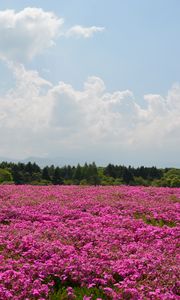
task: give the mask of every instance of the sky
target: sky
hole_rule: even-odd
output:
[[[1,0],[0,6],[0,157],[20,160],[29,157],[36,157],[46,159],[57,159],[60,163],[94,161],[99,165],[110,163],[138,166],[142,165],[164,167],[180,167],[180,61],[179,57],[180,49],[180,0],[172,0],[65,0],[43,1]]]

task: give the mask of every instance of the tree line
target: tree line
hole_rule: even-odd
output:
[[[47,185],[51,184],[58,185],[69,185],[73,184],[78,185],[120,185],[124,184],[129,185],[158,186],[180,187],[180,169],[172,168],[168,168],[162,169],[154,167],[146,167],[142,166],[137,168],[130,166],[117,165],[109,164],[105,167],[97,167],[95,162],[87,164],[74,166],[66,165],[62,167],[56,167],[53,165],[41,168],[38,164],[30,162],[26,163],[18,163],[0,162],[0,183],[30,184],[39,185]]]

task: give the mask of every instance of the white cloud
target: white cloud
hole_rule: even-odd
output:
[[[90,27],[84,27],[80,25],[76,25],[72,27],[66,32],[65,36],[66,35],[68,37],[72,36],[79,37],[89,38],[92,37],[95,33],[104,31],[106,29],[103,27],[92,26]]]
[[[97,156],[107,152],[107,156],[118,157],[122,156],[124,150],[124,156],[132,152],[136,153],[136,160],[142,158],[142,153],[146,153],[147,159],[152,156],[152,153],[156,153],[155,157],[167,156],[172,150],[180,147],[180,139],[179,135],[180,127],[180,121],[179,117],[180,111],[180,85],[173,86],[169,91],[167,97],[163,97],[159,95],[145,95],[144,97],[147,104],[147,108],[142,108],[134,98],[133,93],[129,90],[110,93],[106,92],[106,87],[102,79],[97,77],[91,77],[85,82],[83,90],[76,90],[71,85],[61,82],[57,85],[53,85],[49,82],[45,80],[35,71],[29,71],[19,64],[9,64],[16,80],[16,86],[0,99],[0,124],[3,135],[1,139],[2,146],[0,151],[0,155],[8,155],[12,157],[16,154],[23,157],[29,155],[41,155],[41,152],[47,152],[50,156],[57,155],[75,155],[81,157],[91,156],[90,151],[94,151],[94,155]],[[14,140],[14,147],[9,147]]]
[[[12,60],[25,61],[33,58],[37,55],[41,53],[45,49],[52,46],[54,44],[54,40],[57,38],[59,30],[63,23],[63,18],[57,18],[54,14],[50,12],[46,12],[39,8],[32,8],[28,7],[18,12],[11,10],[0,11],[0,56],[7,59]]]
[[[167,157],[172,157],[180,146],[180,87],[177,83],[168,92],[166,97],[150,94],[144,96],[145,108],[139,105],[132,92],[128,90],[109,93],[106,89],[106,85],[101,78],[92,76],[87,79],[82,90],[77,90],[72,86],[63,82],[55,85],[41,77],[37,71],[27,70],[22,63],[33,58],[47,48],[52,46],[59,35],[90,37],[96,32],[105,30],[101,27],[90,27],[74,26],[64,33],[62,27],[63,19],[58,18],[52,13],[36,8],[27,8],[17,13],[12,10],[0,11],[0,59],[3,59],[13,74],[16,86],[0,97],[0,122],[1,134],[0,155],[14,157],[22,157],[35,155],[42,156],[42,153],[46,153],[50,156],[74,156],[87,159],[106,156],[109,161],[125,157],[130,153],[134,156],[134,161],[141,161],[142,157],[146,157],[146,161],[150,162],[149,158],[154,156],[157,161],[164,157],[164,164]]]
[[[74,36],[87,38],[92,37],[94,33],[99,32],[105,29],[102,27],[91,26],[93,27],[74,26],[65,32],[64,33],[63,26],[64,21],[63,18],[58,18],[55,14],[51,12],[47,12],[40,8],[34,8],[28,7],[18,12],[13,11],[15,10],[8,10],[0,11],[0,58],[5,59],[22,62],[29,60],[31,60],[36,56],[42,53],[46,49],[54,45],[56,39],[60,36]]]
[[[46,97],[47,89],[51,87],[51,83],[40,77],[36,71],[27,71],[22,64],[8,63],[8,66],[13,73],[16,83],[15,88],[8,91],[7,94],[0,98],[0,122],[1,128],[15,128],[17,131],[22,128],[29,128],[33,131],[40,130],[47,126],[49,119],[50,115],[50,111],[48,106],[49,102]]]

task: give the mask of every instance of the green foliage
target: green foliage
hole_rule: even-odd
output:
[[[169,169],[165,170],[164,175],[161,179],[158,180],[154,180],[152,183],[152,185],[158,186],[169,187],[180,187],[180,169],[179,169],[171,168],[173,169]]]
[[[49,181],[51,180],[50,174],[49,173],[49,169],[47,165],[44,169],[43,167],[42,174],[42,179]]]
[[[48,185],[46,184],[83,185],[119,185],[124,184],[133,185],[152,186],[175,187],[180,187],[180,169],[171,168],[165,169],[158,169],[155,167],[145,167],[143,166],[136,168],[129,166],[116,165],[110,164],[105,167],[97,167],[95,162],[89,164],[85,163],[82,167],[79,163],[76,167],[70,165],[61,167],[47,166],[41,169],[36,163],[27,162],[27,164],[21,163],[12,163],[2,162],[0,165],[0,183],[6,182],[10,183],[21,184]]]
[[[175,176],[178,176],[176,177],[180,178],[180,169],[172,168],[170,169],[166,172],[165,171],[164,177],[167,178],[171,178]]]
[[[56,167],[54,171],[54,173],[52,179],[52,183],[56,185],[60,185],[63,184],[63,178],[61,176],[61,171],[59,167]]]
[[[103,176],[103,178],[101,180],[101,185],[114,185],[115,179],[113,177]]]
[[[160,187],[161,185],[161,180],[157,179],[158,180],[154,180],[151,182],[151,186]]]
[[[81,300],[83,300],[84,296],[90,297],[91,295],[91,299],[94,300],[99,299],[97,298],[104,299],[108,299],[110,298],[106,296],[103,291],[95,287],[93,288],[89,288],[89,289],[85,287],[74,287],[74,291],[75,297],[74,299]],[[62,287],[56,292],[50,296],[50,300],[67,300],[69,299],[67,291],[65,287]]]
[[[73,180],[71,179],[65,179],[64,181],[64,185],[73,185]]]
[[[114,181],[113,185],[122,185],[123,184],[123,180],[120,178],[116,178]]]
[[[45,180],[41,180],[39,181],[33,181],[29,183],[32,185],[38,185],[42,186],[45,185],[50,185],[53,183],[51,181]]]
[[[8,185],[6,184],[10,185],[13,185],[14,183],[14,181],[3,181],[2,183],[0,182],[1,185]]]
[[[81,168],[80,164],[78,164],[74,172],[73,176],[73,180],[77,180],[78,184],[79,184],[79,183],[82,178],[82,166]]]
[[[12,182],[13,180],[13,179],[12,175],[10,171],[6,169],[0,169],[0,183],[6,182],[9,183],[7,182]]]
[[[71,299],[68,294],[68,288],[71,288],[72,291],[75,297],[76,298],[72,298],[72,299],[83,300],[84,295],[85,296],[91,296],[91,299],[94,300],[99,298],[104,299],[110,300],[108,296],[103,292],[103,290],[97,287],[88,288],[86,287],[82,287],[79,282],[76,282],[69,278],[64,282],[62,282],[60,278],[56,276],[52,275],[49,275],[44,281],[45,285],[49,282],[54,282],[51,293],[50,292],[49,299],[52,300],[66,300]]]
[[[33,174],[32,172],[31,178],[31,182],[34,181],[41,181],[41,172],[34,172]]]
[[[152,217],[147,216],[144,214],[136,212],[134,215],[135,218],[137,219],[141,219],[147,224],[154,226],[163,227],[165,225],[169,227],[174,227],[176,226],[176,222],[172,221],[168,221],[163,219],[156,219]]]
[[[80,182],[80,185],[88,185],[88,183],[86,179],[82,179]]]
[[[138,177],[134,177],[134,185],[147,186],[151,185],[150,184],[150,182],[148,180],[144,179],[140,176]]]
[[[96,287],[90,288],[89,289],[86,287],[75,286],[74,285],[73,290],[75,297],[74,299],[81,300],[83,300],[84,296],[91,297],[92,300],[95,300],[99,298],[104,299],[109,299],[102,290]],[[67,300],[69,299],[66,284],[64,287],[63,285],[59,287],[58,291],[56,291],[50,295],[50,300]]]
[[[171,187],[180,187],[180,178],[178,176],[174,176],[171,180]]]
[[[129,184],[134,181],[134,178],[132,173],[129,169],[125,168],[123,172],[123,176],[122,176],[124,183]]]

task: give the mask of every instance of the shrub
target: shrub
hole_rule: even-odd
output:
[[[10,171],[5,169],[0,169],[0,183],[5,182],[12,182],[13,180],[12,175]]]

